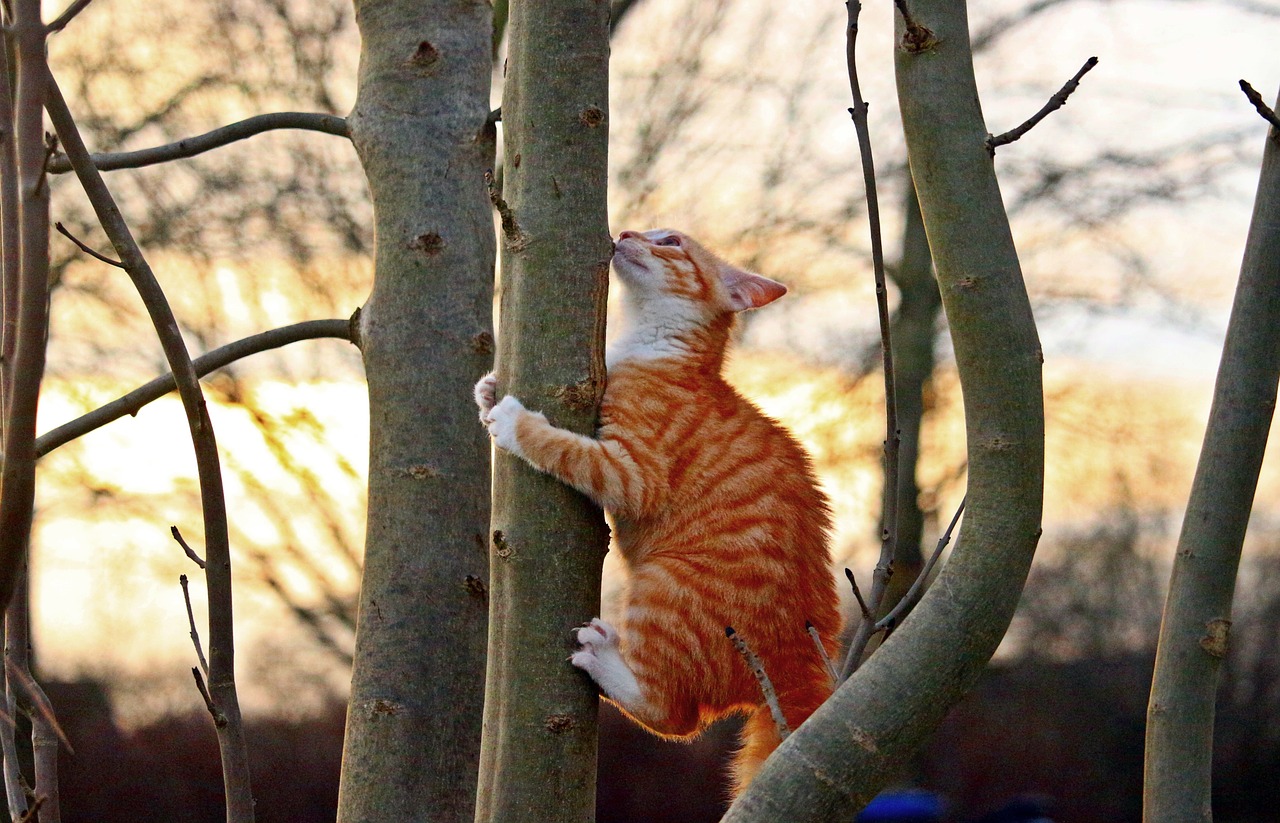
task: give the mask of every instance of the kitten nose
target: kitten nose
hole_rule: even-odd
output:
[[[618,236],[619,241],[632,237],[639,238],[643,237],[641,233],[630,230],[623,230]]]

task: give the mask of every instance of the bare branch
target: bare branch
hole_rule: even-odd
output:
[[[32,823],[37,820],[37,815],[47,800],[47,796],[37,796],[27,811],[18,818],[18,823]]]
[[[287,129],[311,130],[348,138],[350,134],[346,119],[338,115],[297,112],[281,112],[254,116],[203,134],[160,146],[128,152],[93,154],[90,160],[98,170],[103,171],[142,167],[191,157],[270,130]],[[72,164],[64,153],[53,157],[49,164],[49,171],[56,174],[72,171]]]
[[[216,727],[220,729],[224,728],[228,725],[228,720],[216,707],[198,668],[192,666],[191,671],[197,687],[213,720]]]
[[[5,668],[6,698],[10,707],[21,709],[30,719],[30,736],[35,794],[47,799],[41,817],[45,823],[58,823],[60,819],[60,793],[57,765],[60,741],[70,752],[75,753],[57,719],[47,695],[31,673],[30,642],[30,591],[28,564],[24,561],[20,569],[14,595],[5,613]],[[6,775],[6,779],[21,783],[21,774]],[[16,807],[25,809],[26,797]],[[7,753],[10,743],[6,739],[4,746]]]
[[[231,565],[225,495],[216,440],[196,371],[168,301],[88,151],[54,77],[42,61],[45,106],[72,165],[97,216],[146,307],[174,377],[185,410],[196,457],[207,553],[206,577],[209,600],[209,660],[208,693],[216,702],[215,720],[223,718],[217,734],[222,757],[227,823],[245,823],[254,819],[251,776],[234,677],[234,631]]]
[[[179,543],[187,557],[190,559],[202,570],[206,569],[206,563],[189,545],[182,536],[177,526],[171,526],[171,534],[175,541]],[[185,589],[185,574],[182,579]]]
[[[196,376],[201,377],[249,355],[271,350],[297,341],[327,338],[352,340],[353,326],[349,320],[328,319],[303,322],[260,333],[223,346],[193,360]],[[135,415],[143,407],[177,388],[170,372],[97,409],[41,435],[36,441],[36,456],[42,457],[57,448],[85,434],[126,415]]]
[[[123,268],[123,264],[120,262],[100,253],[80,240],[71,233],[61,222],[56,222],[55,228],[84,252],[94,258],[109,265],[119,268]]]
[[[828,673],[830,679],[833,686],[838,683],[838,674],[817,629],[813,626],[811,622],[806,621],[806,630],[812,640],[823,663]]]
[[[1095,56],[1089,58],[1081,68],[1058,92],[1054,94],[1044,106],[1029,119],[1014,129],[999,135],[988,135],[986,142],[988,153],[994,158],[996,148],[1018,140],[1052,112],[1064,106],[1071,94],[1075,91],[1084,75],[1097,65],[1099,59]]]
[[[45,132],[44,137],[44,157],[41,167],[40,175],[36,184],[36,190],[37,192],[44,187],[47,183],[48,166],[52,158],[57,152],[57,147],[58,143],[56,135]]]
[[[769,708],[778,730],[780,739],[784,740],[790,735],[790,730],[781,709],[775,689],[762,663],[758,657],[750,648],[745,639],[731,627],[726,627],[725,632],[759,683],[765,701]]]
[[[869,601],[859,600],[864,615],[852,640],[843,668],[845,678],[851,672],[875,629],[874,618],[887,589],[896,550],[898,520],[899,452],[900,434],[898,430],[896,392],[884,258],[875,174],[867,116],[867,105],[862,96],[857,72],[855,52],[861,4],[854,0],[846,3],[848,15],[846,53],[849,82],[854,104],[850,110],[859,142],[866,196],[883,363],[886,427],[884,446],[884,483],[882,493],[882,525],[880,557],[874,571]],[[920,38],[928,39],[933,35],[911,19],[904,1],[898,0],[899,11],[907,22],[909,38],[914,26]]]
[[[17,682],[21,694],[28,702],[34,719],[38,716],[48,723],[51,729],[70,753],[74,755],[74,750],[67,736],[57,720],[52,705],[44,691],[34,679],[25,666],[19,663],[7,662],[7,674]]]
[[[207,675],[208,669],[208,664],[204,654],[195,621],[189,590],[189,580],[183,573],[180,577],[180,582],[189,623],[189,633],[202,671]]]
[[[1245,80],[1241,78],[1239,85],[1245,95],[1261,116],[1280,134],[1280,118],[1273,109],[1268,106],[1260,94]]]
[[[17,766],[16,727],[14,720],[17,713],[16,706],[16,696],[13,689],[6,689],[2,696],[5,702],[4,722],[0,729],[0,751],[3,755],[3,776],[7,810],[11,819],[20,819],[26,810],[26,797],[21,773]]]
[[[0,150],[0,255],[0,280],[2,284],[0,300],[0,410],[0,451],[2,451],[8,412],[12,395],[15,351],[17,340],[19,297],[19,212],[19,195],[14,116],[12,105],[14,98],[11,80],[7,71],[0,73]],[[0,58],[5,66],[10,64],[11,50],[7,37],[0,37]]]
[[[852,591],[859,606],[861,617],[864,621],[872,619],[872,613],[863,597],[859,587],[856,581],[856,577],[851,569],[845,568],[845,574],[851,586]]]
[[[82,11],[89,5],[92,0],[74,0],[55,20],[48,24],[46,28],[46,32],[51,34],[62,30]]]
[[[906,593],[893,609],[876,623],[876,628],[888,631],[896,627],[900,620],[918,601],[923,592],[923,588],[945,548],[950,542],[954,530],[965,508],[965,500],[962,499],[947,528],[939,540],[932,554],[913,583]]]
[[[16,96],[13,133],[18,181],[18,213],[8,218],[17,222],[19,235],[18,300],[14,317],[5,316],[6,334],[13,336],[13,357],[2,423],[4,460],[0,486],[0,609],[8,608],[26,557],[33,516],[35,489],[35,431],[37,407],[45,365],[48,324],[49,240],[49,186],[39,185],[46,166],[42,109],[45,97],[45,42],[39,0],[20,0],[13,5],[15,13],[12,41],[16,48]]]

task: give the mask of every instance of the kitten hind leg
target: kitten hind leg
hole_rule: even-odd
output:
[[[575,630],[575,637],[581,648],[569,658],[572,664],[588,673],[600,688],[604,695],[635,720],[658,734],[674,736],[686,736],[698,731],[697,707],[668,705],[658,698],[660,691],[642,680],[628,664],[620,648],[617,630],[605,621],[595,617],[587,626]]]
[[[617,631],[613,626],[599,618],[595,618],[587,625],[575,630],[575,637],[581,648],[571,656],[570,662],[590,675],[606,696],[625,709],[640,708],[644,703],[644,695],[638,680],[623,658],[619,647]]]

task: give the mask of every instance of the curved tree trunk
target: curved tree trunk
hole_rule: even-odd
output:
[[[1211,820],[1211,777],[1215,702],[1220,664],[1227,653],[1232,601],[1239,560],[1275,408],[1280,367],[1280,131],[1271,128],[1264,152],[1261,175],[1239,280],[1218,373],[1208,425],[1181,532],[1162,623],[1148,714],[1144,793],[1144,820],[1170,823]]]
[[[503,104],[505,193],[498,372],[498,394],[514,394],[529,408],[544,412],[553,424],[582,433],[593,433],[604,383],[603,334],[611,246],[606,211],[609,4],[588,0],[514,0],[509,7],[507,76]],[[504,452],[495,454],[491,569],[493,580],[483,747],[477,822],[589,821],[595,817],[596,687],[569,663],[571,629],[599,613],[600,572],[609,537],[600,510],[572,489]]]
[[[488,442],[475,416],[470,387],[491,365],[491,302],[494,238],[483,173],[492,162],[493,132],[486,124],[489,110],[491,9],[487,3],[431,0],[365,0],[355,5],[363,41],[357,103],[350,117],[351,134],[367,175],[375,208],[377,249],[374,289],[361,315],[361,342],[369,387],[370,451],[367,540],[338,811],[339,821],[464,821],[472,818],[479,746],[485,652],[488,502]]]
[[[727,815],[726,821],[847,821],[876,794],[976,680],[1007,629],[1028,570],[1040,530],[1043,470],[1043,416],[1040,349],[1030,308],[992,165],[974,81],[965,4],[943,0],[917,0],[911,7],[917,21],[932,30],[933,38],[917,38],[926,48],[896,48],[897,81],[910,163],[935,261],[964,393],[970,468],[968,511],[959,543],[945,569],[906,622],[818,712],[787,739]]]

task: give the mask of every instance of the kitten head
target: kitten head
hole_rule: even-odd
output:
[[[684,233],[668,229],[657,229],[644,232],[624,231],[619,234],[613,260],[614,267],[627,289],[629,299],[642,304],[659,304],[676,316],[697,317],[704,322],[720,315],[761,307],[784,295],[788,289],[781,283],[726,263]]]

